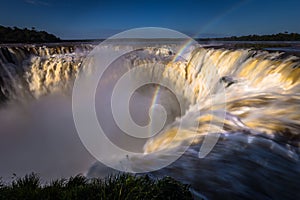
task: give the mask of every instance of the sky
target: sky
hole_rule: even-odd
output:
[[[159,27],[168,28],[179,31],[194,37],[212,37],[235,36],[254,34],[270,34],[288,31],[300,33],[300,0],[226,0],[222,1],[214,0],[184,0],[180,1],[172,0],[129,0],[118,1],[110,0],[0,0],[0,25],[13,27],[28,28],[34,27],[38,30],[44,30],[50,33],[54,34],[62,39],[95,39],[106,38],[125,30],[142,27]]]

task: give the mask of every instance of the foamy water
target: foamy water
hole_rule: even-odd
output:
[[[114,143],[121,147],[131,151],[142,152],[144,156],[136,156],[125,158],[118,163],[131,171],[150,171],[188,148],[181,158],[172,164],[150,174],[157,176],[170,175],[185,183],[191,184],[195,192],[210,198],[229,198],[233,195],[245,199],[297,199],[300,195],[298,190],[300,182],[299,140],[300,112],[299,84],[300,66],[299,58],[291,56],[283,58],[280,54],[261,51],[205,48],[191,45],[179,54],[178,45],[165,44],[145,47],[125,55],[112,64],[99,84],[96,97],[96,107],[98,119]],[[77,173],[86,173],[90,176],[102,176],[113,171],[97,163],[93,164],[95,160],[82,145],[76,132],[72,116],[70,91],[80,68],[86,67],[82,62],[93,47],[85,46],[73,47],[0,47],[0,98],[3,102],[0,112],[1,126],[0,176],[8,177],[13,173],[21,175],[35,171],[46,178],[75,175]],[[130,106],[132,117],[137,123],[143,125],[149,122],[149,108],[155,104],[162,104],[168,115],[166,123],[160,133],[149,139],[135,140],[124,134],[113,120],[109,103],[113,87],[122,75],[132,68],[137,68],[133,81],[143,79],[160,80],[172,88],[172,92],[165,88],[154,85],[149,85],[141,88],[134,93]],[[204,137],[219,134],[219,140],[210,153],[204,159],[198,156]],[[115,46],[116,51],[123,48],[132,49],[130,45]],[[179,127],[184,120],[186,126]],[[153,62],[159,67],[153,69]],[[183,102],[180,109],[178,101]]]

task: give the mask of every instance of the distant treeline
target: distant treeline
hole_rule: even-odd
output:
[[[240,37],[234,36],[230,37],[216,38],[202,38],[198,40],[202,41],[209,41],[213,40],[222,41],[300,41],[300,34],[296,33],[292,33],[284,32],[286,33],[281,33],[269,35],[256,35],[238,36]]]
[[[32,27],[31,29],[25,28],[21,29],[17,27],[5,27],[0,25],[0,43],[41,43],[56,42],[77,41],[75,40],[62,40],[54,35],[50,34],[45,31],[39,31]],[[281,33],[269,35],[255,35],[239,36],[235,36],[219,38],[199,38],[195,40],[202,41],[300,41],[300,34],[296,33],[291,33],[285,32]],[[90,41],[90,40],[82,40],[85,41]],[[96,40],[91,40],[92,41]]]
[[[5,27],[0,25],[0,43],[42,43],[53,42],[57,42],[61,41],[60,38],[59,38],[52,34],[50,34],[44,31],[38,31],[33,27],[32,26],[31,30],[26,28],[22,29],[21,29],[17,27],[10,28],[12,27]]]

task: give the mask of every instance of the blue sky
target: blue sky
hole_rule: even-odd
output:
[[[229,0],[225,1],[211,0],[185,0],[181,1],[157,0],[146,1],[140,0],[123,1],[79,0],[0,0],[0,24],[5,26],[32,27],[52,33],[64,39],[86,39],[105,38],[121,31],[133,28],[144,27],[161,27],[173,29],[193,36],[202,37],[212,37],[255,34],[269,34],[287,31],[300,33],[300,0],[286,0],[282,1],[270,0]]]

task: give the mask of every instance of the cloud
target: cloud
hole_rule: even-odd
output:
[[[38,6],[50,6],[52,5],[48,2],[37,0],[25,0],[26,3]]]

